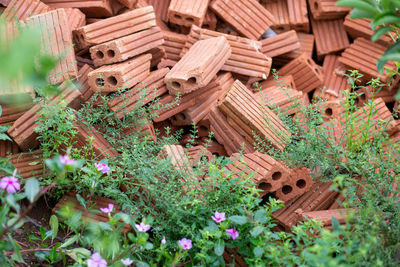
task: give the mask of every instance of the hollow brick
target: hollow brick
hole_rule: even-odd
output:
[[[204,18],[203,25],[202,23],[202,28],[215,31],[216,30],[217,22],[217,18],[214,12],[213,12],[209,9],[208,9]]]
[[[21,175],[23,179],[36,178],[40,178],[43,174],[43,159],[41,150],[38,150],[30,152],[14,154],[8,157],[9,160],[13,166],[17,169],[17,173]]]
[[[11,0],[7,7],[1,15],[0,18],[7,21],[16,21],[20,20],[25,21],[28,17],[45,13],[50,11],[49,6],[38,0]]]
[[[26,112],[34,106],[34,102],[29,102],[27,103],[23,103],[16,105],[9,105],[5,104],[5,105],[1,104],[2,111],[0,117],[0,126],[11,124],[12,124]]]
[[[262,5],[274,16],[275,20],[274,24],[270,27],[275,31],[280,32],[282,32],[290,30],[290,21],[289,17],[288,4],[287,0],[278,0],[274,1],[269,1]]]
[[[46,4],[52,8],[78,8],[82,11],[89,17],[108,17],[113,15],[113,2],[109,0],[41,0]]]
[[[17,144],[14,142],[7,140],[0,140],[0,158],[4,158],[9,155],[12,154],[17,154],[20,150]]]
[[[301,45],[299,41],[298,36],[294,30],[292,30],[287,32],[276,35],[276,36],[261,40],[261,44],[262,46],[260,51],[267,56],[272,58],[281,55],[300,49]]]
[[[86,25],[86,18],[85,14],[80,11],[79,9],[75,8],[64,8],[64,9],[66,13],[68,24],[71,31],[75,30],[78,28]]]
[[[283,181],[282,185],[275,193],[277,198],[283,201],[289,201],[294,198],[303,194],[309,190],[314,184],[312,178],[309,173],[310,173],[310,169],[304,168],[291,168],[289,171],[290,174],[286,181]]]
[[[171,0],[147,0],[148,5],[152,5],[155,11],[156,15],[156,17],[160,19],[164,22],[168,22],[168,8],[170,4]]]
[[[164,44],[162,46],[165,50],[166,55],[165,59],[168,60],[174,61],[174,65],[180,60],[181,56],[180,56],[182,49],[185,45],[187,39],[187,35],[179,34],[174,32],[168,31],[162,31],[164,40]]]
[[[201,27],[203,23],[207,11],[209,0],[200,0],[196,1],[188,0],[171,0],[168,10],[168,17],[170,22],[176,24],[181,25],[187,27],[191,27],[193,24]]]
[[[298,39],[300,43],[300,49],[295,50],[291,52],[283,54],[273,58],[273,63],[276,65],[280,66],[284,65],[288,63],[299,56],[304,53],[308,56],[311,57],[313,56],[314,40],[315,40],[314,35],[305,33],[297,32]]]
[[[148,52],[152,55],[151,63],[150,64],[151,68],[157,67],[160,62],[164,59],[165,59],[166,55],[165,50],[162,46],[160,46],[149,50]]]
[[[78,73],[78,77],[77,78],[81,86],[80,91],[81,91],[82,99],[85,102],[89,101],[92,96],[94,95],[95,91],[92,90],[89,85],[88,80],[88,74],[94,69],[89,66],[90,65],[85,64],[79,71]]]
[[[336,5],[337,0],[308,0],[312,16],[315,20],[323,20],[340,19],[346,16],[349,11],[351,10],[350,8]]]
[[[306,0],[287,0],[288,2],[289,19],[291,28],[297,31],[309,32],[310,31],[310,27],[309,23],[307,5]]]

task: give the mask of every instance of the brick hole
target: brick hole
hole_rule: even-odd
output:
[[[210,26],[206,24],[204,24],[203,23],[202,28],[206,29],[210,29]]]
[[[175,116],[176,120],[185,120],[186,118],[185,114],[181,113],[180,113]]]
[[[107,56],[111,58],[113,58],[115,55],[115,51],[110,49],[110,50],[107,51]]]
[[[104,58],[104,53],[101,51],[97,51],[96,53],[96,57],[101,59]]]
[[[333,115],[333,111],[332,108],[328,108],[325,110],[325,114],[328,116],[332,116]]]
[[[284,195],[285,193],[285,195],[291,193],[293,189],[291,186],[287,185],[286,185],[282,187],[282,191]]]
[[[194,23],[194,19],[190,17],[186,18],[186,21],[191,22],[189,23]]]
[[[104,79],[100,78],[97,78],[96,81],[96,85],[100,87],[103,87],[105,82]]]
[[[190,78],[186,81],[190,84],[196,84],[197,81],[195,77],[192,77]]]
[[[282,177],[282,173],[278,171],[279,172],[274,172],[272,175],[272,179],[274,180],[278,180]]]
[[[174,81],[173,80],[172,85],[174,88],[180,88],[181,86],[182,85],[178,82]]]
[[[203,157],[202,155],[200,159],[202,160],[200,161],[209,161],[210,160],[207,156],[203,155]]]
[[[277,31],[281,31],[285,30],[283,26],[279,26],[275,28]]]
[[[117,80],[114,76],[111,76],[107,78],[107,82],[114,86],[117,85],[118,81]]]
[[[315,1],[314,4],[314,9],[317,10],[319,9],[319,6],[317,1]]]
[[[364,101],[366,100],[366,98],[365,94],[361,94],[363,95],[360,95],[361,100]]]
[[[269,191],[272,187],[273,186],[269,183],[263,182],[259,184],[258,187],[260,189],[264,191],[264,192]]]
[[[219,156],[220,158],[220,154],[216,152],[212,153],[212,155],[218,158]]]
[[[199,125],[199,130],[202,131],[208,131],[209,130],[206,126],[202,125],[200,127]]]
[[[296,186],[299,188],[304,188],[306,185],[306,181],[303,179],[301,179],[296,182]]]
[[[178,19],[182,19],[182,17],[178,14],[174,14],[174,17]]]

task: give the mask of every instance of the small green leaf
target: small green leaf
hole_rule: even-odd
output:
[[[256,237],[260,234],[265,230],[265,228],[261,226],[258,226],[254,228],[250,231],[251,236],[255,238]]]
[[[91,253],[88,249],[82,248],[75,248],[71,250],[68,250],[66,253],[66,254],[76,261],[79,261],[79,259],[89,258],[91,254]]]
[[[339,221],[333,216],[332,217],[332,227],[335,232],[340,231],[341,229]]]
[[[31,203],[34,202],[35,198],[40,191],[40,187],[38,182],[36,179],[32,178],[31,178],[27,180],[25,186],[25,193],[28,199]]]
[[[371,38],[372,41],[375,42],[381,38],[381,36],[387,33],[388,32],[392,31],[394,29],[391,27],[385,26],[380,28],[375,32]]]
[[[246,223],[248,221],[247,218],[248,217],[243,216],[239,216],[235,215],[228,218],[228,219],[236,224],[242,225]]]
[[[255,247],[253,251],[256,258],[258,258],[262,256],[264,252],[264,249],[261,247]]]
[[[218,240],[217,241],[214,246],[214,251],[217,256],[222,256],[224,252],[225,248],[225,245],[224,240],[220,240],[222,239]]]
[[[267,211],[266,213],[265,209],[261,209],[257,210],[254,214],[254,220],[259,223],[263,224],[267,222]]]
[[[147,241],[144,245],[144,247],[146,250],[150,250],[153,249],[154,245],[152,243],[148,242]]]
[[[66,240],[60,247],[61,248],[65,248],[75,243],[79,238],[79,236],[77,235],[75,235],[71,237]]]
[[[395,24],[395,25],[400,23],[400,17],[394,14],[385,14],[385,15],[379,18],[374,20],[372,23],[372,28],[374,31],[375,27],[376,27],[383,24]]]
[[[144,262],[137,262],[136,265],[138,267],[150,267],[150,265]]]
[[[53,230],[53,234],[52,239],[53,239],[57,236],[59,223],[58,220],[57,216],[56,215],[52,215],[50,218],[49,225],[50,223],[51,230]]]
[[[27,165],[31,166],[34,166],[40,164],[40,162],[38,161],[34,161],[32,162],[31,162]]]
[[[80,194],[76,194],[76,197],[78,201],[82,206],[86,208],[86,201]]]

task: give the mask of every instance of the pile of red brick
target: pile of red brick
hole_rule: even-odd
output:
[[[274,214],[283,230],[290,230],[291,226],[304,219],[303,215],[321,219],[326,227],[330,227],[332,214],[342,222],[345,214],[340,204],[343,196],[330,189],[330,183],[313,182],[308,168],[291,168],[267,155],[257,152],[253,147],[256,134],[275,149],[283,150],[292,137],[274,111],[275,106],[295,117],[299,115],[299,108],[293,102],[309,106],[311,98],[318,96],[328,100],[321,111],[326,116],[340,122],[342,90],[348,89],[348,79],[344,74],[347,69],[356,69],[364,74],[364,81],[379,77],[382,82],[389,82],[389,75],[377,73],[376,61],[393,41],[387,34],[376,43],[369,41],[372,34],[369,21],[365,19],[350,20],[348,8],[335,6],[336,0],[94,0],[90,1],[72,0],[0,0],[3,7],[1,18],[9,22],[4,36],[11,39],[17,31],[16,21],[42,29],[42,51],[61,58],[56,68],[49,76],[49,83],[64,86],[67,79],[82,83],[79,90],[66,89],[59,95],[54,97],[55,102],[60,101],[62,95],[68,106],[77,109],[99,90],[103,96],[125,91],[107,104],[121,118],[124,111],[151,105],[156,97],[165,107],[158,111],[158,116],[141,128],[132,130],[155,135],[155,127],[162,133],[165,125],[175,129],[196,123],[198,127],[197,147],[190,149],[187,154],[180,146],[166,147],[164,153],[178,169],[185,171],[190,179],[196,179],[190,166],[199,160],[199,154],[210,132],[214,133],[214,139],[203,155],[211,160],[214,155],[231,157],[233,164],[226,167],[234,173],[252,173],[252,179],[262,191],[261,196],[271,195],[286,202],[286,207]],[[0,156],[11,154],[12,162],[24,178],[42,175],[39,135],[34,131],[42,104],[29,102],[17,105],[4,103],[8,96],[17,93],[32,98],[33,88],[24,88],[16,92],[0,92],[0,102],[3,108],[0,125],[12,125],[7,132],[14,142],[0,141]],[[379,120],[387,120],[389,132],[398,140],[397,123],[388,107],[393,107],[394,96],[398,88],[397,78],[373,97],[378,110],[374,116],[376,125],[370,129],[375,132]],[[83,147],[91,137],[97,159],[119,155],[101,134],[92,132],[83,126],[79,126],[76,147]],[[278,86],[271,73],[271,68],[279,69],[282,85]],[[357,101],[360,105],[374,96],[367,89]],[[262,98],[254,86],[257,81],[262,87],[261,91],[269,101],[267,105],[262,105]],[[184,134],[180,145],[185,145],[190,137]],[[243,149],[245,155],[239,159],[237,152]],[[387,69],[395,69],[394,63],[387,63]],[[177,95],[181,96],[179,103],[173,104]],[[360,110],[360,124],[365,110]],[[337,123],[339,136],[341,124]]]

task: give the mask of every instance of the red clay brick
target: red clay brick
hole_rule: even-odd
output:
[[[187,35],[179,34],[174,32],[168,31],[162,31],[163,35],[165,41],[162,47],[165,49],[166,56],[165,60],[170,60],[174,62],[172,66],[174,65],[180,60],[181,56],[180,56],[182,49],[185,45],[187,39]]]
[[[215,13],[229,24],[240,33],[244,36],[250,39],[258,40],[265,31],[275,23],[275,17],[259,3],[255,0],[212,0],[210,7]]]
[[[134,9],[136,5],[137,0],[116,0],[119,2],[124,6],[128,8],[129,9]]]
[[[163,35],[159,27],[153,27],[153,28],[136,33],[114,40],[91,47],[89,51],[93,60],[93,62],[96,67],[108,64],[116,63],[124,61],[128,59],[149,51],[151,49],[158,47],[164,43]]]
[[[14,142],[6,140],[0,140],[0,158],[4,158],[10,154],[15,154],[19,152],[20,150],[17,144]]]
[[[202,23],[202,28],[215,31],[216,30],[217,22],[217,18],[214,12],[213,12],[209,9],[208,9],[204,18],[203,25]]]
[[[275,22],[271,27],[274,31],[281,32],[290,30],[290,22],[289,17],[288,4],[287,0],[276,0],[272,1],[269,1],[263,5],[274,17],[275,18]]]
[[[311,22],[315,38],[317,55],[322,56],[330,53],[337,52],[343,50],[349,46],[349,40],[343,24],[343,19],[327,20],[315,20],[311,18]]]
[[[161,46],[154,48],[150,50],[149,51],[150,54],[152,54],[151,64],[151,68],[156,67],[157,67],[160,62],[164,59],[165,59],[166,56],[165,49]]]
[[[113,15],[113,10],[112,1],[108,0],[41,0],[45,3],[52,8],[78,8],[82,11],[89,17],[108,17]]]
[[[340,224],[345,224],[347,215],[347,210],[345,209],[332,209],[326,210],[310,211],[306,212],[300,209],[299,210],[295,212],[299,215],[298,222],[305,221],[308,219],[313,219],[322,222],[322,223],[324,227],[328,226],[332,226],[332,217],[335,217]]]
[[[42,176],[43,174],[43,164],[42,151],[40,150],[39,150],[31,152],[14,154],[8,157],[13,166],[17,169],[17,173],[21,175],[23,179],[28,179],[33,177],[38,178]]]
[[[291,31],[276,35],[276,36],[261,40],[261,42],[262,46],[260,51],[267,56],[272,58],[281,55],[300,49],[301,47],[298,37],[295,31],[291,29]]]
[[[384,83],[388,82],[390,75],[386,73],[382,75],[377,70],[376,63],[379,58],[383,55],[387,48],[386,47],[363,38],[357,38],[342,54],[339,61],[346,66],[351,69],[358,70],[366,76],[363,78],[368,80],[372,78],[376,78],[380,77],[380,81]],[[396,69],[396,65],[392,62],[388,62],[385,66],[389,69]]]
[[[191,165],[198,165],[201,161],[202,160],[206,160],[206,162],[211,162],[216,159],[215,158],[211,152],[205,147],[202,145],[199,145],[188,148],[187,149],[188,153],[188,157],[190,161]]]
[[[296,197],[301,195],[308,191],[314,184],[312,178],[309,174],[310,170],[306,168],[298,168],[294,169],[290,169],[289,172],[290,174],[286,181],[284,181],[281,187],[277,190],[275,194],[278,199],[285,201],[290,201]]]
[[[1,14],[0,18],[7,21],[14,21],[20,20],[25,21],[29,17],[34,15],[38,15],[44,13],[49,12],[50,10],[49,6],[38,0],[11,0],[9,4],[2,14]]]
[[[304,54],[303,54],[287,64],[279,70],[279,75],[292,75],[296,86],[296,89],[302,91],[303,93],[307,93],[318,87],[322,85],[324,78],[322,71],[320,66],[315,63],[312,59]]]
[[[272,112],[268,107],[262,107],[259,101],[256,100],[250,90],[245,87],[240,81],[236,80],[223,100],[219,103],[218,108],[227,116],[229,124],[230,124],[251,143],[255,142],[253,132],[272,146],[278,149],[283,150],[290,138],[290,133],[285,128],[282,122],[277,115]],[[266,120],[263,118],[269,118]]]
[[[314,56],[313,55],[314,39],[314,35],[305,33],[297,32],[298,39],[301,45],[300,49],[278,56],[273,59],[273,63],[276,65],[280,66],[284,65],[288,63],[299,56],[304,53],[310,57]]]
[[[6,105],[1,104],[2,112],[2,113],[0,117],[0,126],[11,124],[12,124],[27,111],[33,107],[35,103],[31,102],[26,103],[17,105],[10,105],[4,104]]]
[[[94,70],[88,74],[88,82],[90,87],[95,91],[99,90],[102,92],[113,92],[122,89],[126,89],[130,88],[134,86],[144,79],[149,73],[150,66],[151,54],[145,54],[124,62],[111,65],[106,65]]]
[[[322,20],[339,19],[345,17],[347,14],[351,9],[347,7],[339,6],[336,5],[337,0],[308,0],[312,15],[313,18],[317,20]]]
[[[267,78],[271,68],[272,60],[260,52],[261,46],[261,42],[256,41],[240,37],[199,28],[193,25],[184,48],[182,50],[181,55],[182,57],[194,43],[199,40],[204,40],[215,37],[222,36],[226,37],[232,49],[232,54],[222,67],[221,70],[258,78],[265,79]]]
[[[200,0],[196,1],[186,0],[171,0],[168,10],[168,17],[170,22],[187,27],[191,27],[192,24],[196,25],[201,27],[202,26],[209,2],[209,0]]]
[[[77,78],[81,86],[80,91],[81,91],[82,99],[85,102],[89,101],[92,96],[94,95],[95,91],[90,88],[88,81],[88,74],[94,69],[89,66],[90,65],[85,64],[79,71],[78,74],[78,78]]]
[[[73,31],[75,43],[79,49],[83,49],[95,45],[99,44],[144,30],[156,26],[155,14],[152,6],[142,8],[133,10],[123,14],[105,19],[82,27],[74,31]]]
[[[308,17],[307,5],[306,0],[288,0],[289,19],[291,27],[291,29],[298,31],[310,32],[310,27]]]
[[[366,86],[368,87],[361,88],[359,91],[359,92],[363,92],[365,96],[365,99],[373,100],[379,98],[380,98],[386,103],[396,102],[395,101],[395,96],[397,92],[397,90],[390,90],[392,91],[382,89],[378,92],[377,93],[378,89],[377,87],[374,91],[370,86]]]
[[[75,30],[78,28],[86,25],[86,18],[85,14],[80,11],[79,9],[75,8],[64,8],[64,9],[66,13],[68,24],[71,31]]]
[[[160,19],[165,22],[168,22],[168,8],[170,4],[171,0],[147,0],[147,2],[148,4],[153,6],[156,14],[156,17]]]
[[[72,79],[77,77],[77,66],[73,48],[72,40],[65,11],[61,9],[34,16],[27,19],[27,24],[41,29],[42,37],[42,50],[43,52],[58,58],[62,55],[56,67],[49,75],[49,82],[53,84],[57,84],[62,82],[66,79]]]
[[[182,146],[178,145],[165,145],[160,153],[161,157],[169,159],[176,170],[178,170],[184,173],[185,175],[185,179],[195,179],[197,180],[194,175],[193,170],[191,166],[190,161],[187,156]]]
[[[170,94],[175,95],[179,93],[184,95],[203,87],[207,85],[221,68],[231,54],[231,48],[226,38],[222,36],[196,42],[175,66],[171,70],[165,77],[165,81]]]

